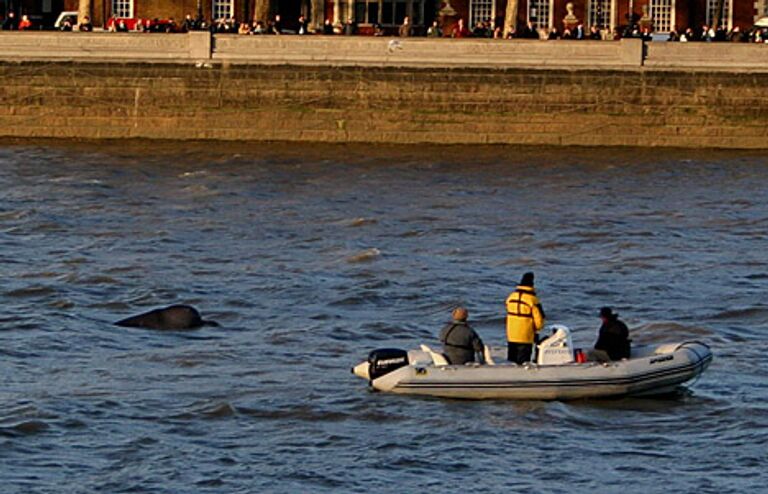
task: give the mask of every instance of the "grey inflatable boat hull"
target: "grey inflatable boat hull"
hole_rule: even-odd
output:
[[[633,348],[632,358],[608,363],[572,363],[557,365],[517,364],[507,363],[492,365],[469,364],[465,365],[435,365],[429,355],[420,351],[409,351],[409,364],[374,379],[370,384],[374,389],[385,392],[462,399],[515,399],[560,400],[625,396],[642,396],[668,394],[682,385],[699,377],[712,361],[712,352],[706,344],[696,341]],[[366,365],[362,362],[356,369]]]

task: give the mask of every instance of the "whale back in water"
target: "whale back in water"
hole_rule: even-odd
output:
[[[217,322],[203,320],[198,310],[191,306],[185,305],[172,305],[167,307],[156,309],[118,321],[115,325],[123,327],[132,327],[149,329],[168,330],[175,330],[194,329],[205,325],[218,326]]]

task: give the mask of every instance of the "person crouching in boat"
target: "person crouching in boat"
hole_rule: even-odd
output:
[[[523,275],[520,283],[506,300],[507,322],[508,360],[520,364],[531,361],[533,346],[536,334],[544,327],[545,315],[534,288],[534,273],[528,272]]]
[[[484,346],[482,340],[475,331],[471,328],[467,322],[468,316],[467,308],[459,307],[452,311],[452,322],[445,326],[440,333],[439,338],[443,345],[443,352],[450,364],[457,365],[462,365],[466,363],[475,361],[475,354],[477,354],[477,361],[482,363]]]
[[[626,358],[630,358],[630,347],[629,330],[625,323],[618,319],[618,314],[614,313],[610,307],[602,307],[599,314],[602,322],[598,332],[598,339],[593,350],[589,352],[588,359],[593,361],[604,362]]]

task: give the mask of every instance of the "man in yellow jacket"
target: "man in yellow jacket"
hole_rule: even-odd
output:
[[[536,295],[534,288],[534,276],[533,272],[527,272],[523,276],[515,291],[510,294],[506,301],[507,321],[508,360],[520,364],[531,361],[535,335],[544,327],[545,315],[543,309]]]

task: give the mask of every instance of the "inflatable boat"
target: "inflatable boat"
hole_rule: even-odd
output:
[[[368,381],[373,389],[385,392],[463,399],[515,399],[560,400],[625,396],[648,396],[670,394],[680,386],[699,377],[712,361],[712,352],[707,344],[697,341],[632,346],[630,359],[607,362],[582,362],[578,351],[574,353],[570,329],[561,325],[551,326],[552,335],[538,345],[536,361],[519,365],[505,361],[505,348],[485,348],[485,363],[470,363],[463,365],[450,365],[443,355],[423,344],[419,350],[381,349],[372,351],[367,360],[351,368],[354,374]]]

